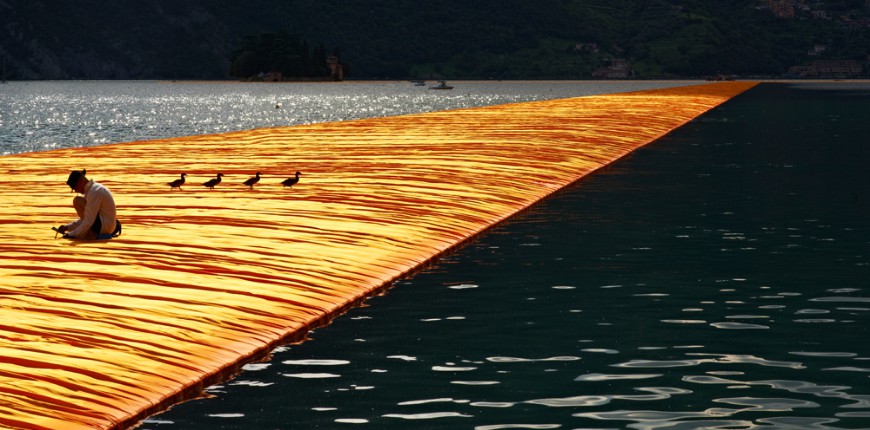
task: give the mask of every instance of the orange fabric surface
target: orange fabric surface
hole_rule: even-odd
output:
[[[0,427],[35,429],[88,429],[126,427],[185,395],[189,395],[281,341],[327,319],[423,263],[563,187],[663,135],[756,84],[749,82],[729,82],[649,91],[505,105],[422,114],[107,145],[0,157]],[[64,182],[70,170],[81,169],[113,191],[125,232],[116,240],[91,242],[56,239],[49,227],[74,220],[73,196]],[[200,185],[220,171],[226,175],[213,191]],[[166,185],[184,171],[188,176],[182,191]],[[287,189],[279,183],[301,170],[301,183]],[[259,170],[263,174],[253,191],[241,183]]]

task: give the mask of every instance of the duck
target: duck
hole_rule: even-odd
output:
[[[245,185],[250,187],[250,189],[253,189],[253,185],[254,185],[259,182],[261,172],[256,172],[256,176],[250,178],[245,181],[244,184]]]
[[[220,184],[222,176],[225,176],[221,173],[218,173],[216,177],[207,181],[207,182],[203,183],[203,186],[213,189],[216,185]]]
[[[185,182],[186,173],[181,173],[180,178],[173,181],[167,183],[171,188],[169,189],[179,188],[181,191],[181,187]]]
[[[284,187],[291,187],[297,183],[299,182],[299,177],[302,173],[297,171],[295,174],[295,177],[288,178],[281,182]]]

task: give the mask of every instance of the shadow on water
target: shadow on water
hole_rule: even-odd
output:
[[[866,139],[870,118],[870,87],[764,83],[502,225],[423,272],[397,283],[397,287],[312,333],[308,342],[279,348],[268,362],[251,365],[232,382],[207,390],[211,398],[189,402],[146,421],[142,429],[435,428],[513,429],[590,428],[686,429],[695,428],[865,428],[870,416],[870,349],[866,342],[870,318],[870,153]]]

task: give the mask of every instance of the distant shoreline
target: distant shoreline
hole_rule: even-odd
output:
[[[382,80],[372,79],[361,79],[357,80],[329,81],[291,81],[269,82],[223,80],[129,80],[133,81],[150,81],[168,84],[259,84],[270,85],[293,84],[366,84],[389,83],[409,83],[413,81],[434,82],[440,81],[435,79],[424,80],[402,79],[386,79]],[[453,79],[445,80],[453,83],[467,83],[471,84],[492,83],[507,83],[511,84],[520,83],[569,83],[573,82],[584,83],[615,83],[638,82],[684,82],[715,83],[702,78],[665,78],[661,79],[625,79],[621,80],[607,79],[567,79],[563,80],[549,79],[538,80],[522,79],[513,80],[505,79],[496,80],[476,79]],[[747,78],[735,80],[769,83],[857,83],[870,82],[870,78],[848,79],[811,79],[789,78],[776,78],[762,79]],[[96,80],[95,81],[110,82],[113,80]]]
[[[35,80],[7,80],[2,84],[49,82],[152,82],[164,84],[257,84],[264,85],[309,84],[362,84],[393,83],[408,83],[416,81],[433,82],[444,80],[453,83],[467,83],[471,84],[494,83],[543,83],[619,83],[642,82],[689,82],[710,83],[717,82],[695,77],[697,78],[625,79],[543,79],[539,80],[529,79],[518,79],[514,80],[506,79],[427,79],[423,80],[415,79],[351,79],[340,81],[323,80],[319,81],[283,81],[277,82],[245,81],[222,79],[209,80],[205,79],[57,79]],[[796,78],[747,78],[737,78],[736,81],[747,81],[767,83],[865,83],[870,82],[870,78],[839,79],[829,78],[808,79]]]

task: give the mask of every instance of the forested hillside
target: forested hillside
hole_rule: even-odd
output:
[[[107,1],[0,0],[0,56],[5,64],[6,79],[230,79],[231,60],[247,40],[271,33],[293,34],[313,48],[340,52],[350,79],[407,78],[590,79],[618,59],[629,64],[631,78],[696,77],[723,73],[747,76],[782,76],[792,66],[828,59],[866,63],[870,48],[870,32],[864,0],[818,1],[813,6],[824,11],[825,17],[801,9],[792,17],[776,17],[764,0],[698,0],[676,1],[652,0],[441,0],[437,2],[398,0],[217,0],[198,2],[170,0]],[[816,46],[825,47],[813,55],[807,54]]]

